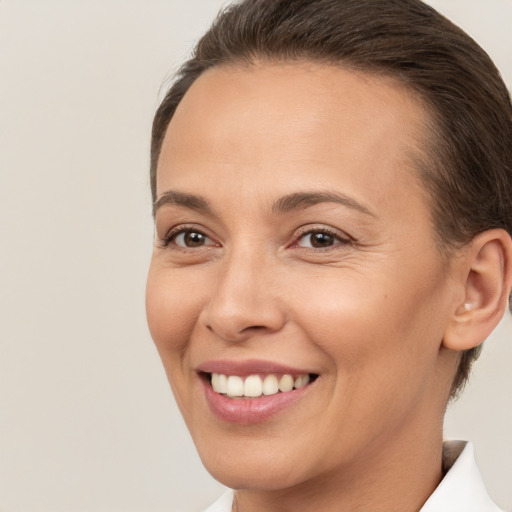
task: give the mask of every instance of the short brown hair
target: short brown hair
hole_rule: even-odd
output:
[[[250,65],[257,60],[288,61],[299,59],[344,66],[395,77],[420,95],[433,119],[426,146],[430,157],[428,164],[418,165],[418,172],[432,199],[431,207],[440,244],[445,251],[468,243],[476,234],[492,228],[502,228],[512,234],[512,106],[509,93],[497,69],[483,49],[463,31],[420,0],[241,0],[223,10],[196,46],[192,56],[182,67],[155,115],[152,133],[150,170],[153,199],[156,195],[156,172],[159,155],[167,127],[179,103],[193,82],[206,70],[216,66],[234,64]],[[452,388],[452,398],[460,391],[467,380],[472,363],[480,353],[480,346],[463,352]]]

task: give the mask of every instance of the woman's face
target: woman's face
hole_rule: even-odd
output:
[[[148,323],[177,401],[206,468],[223,483],[234,488],[279,489],[310,482],[330,474],[354,475],[406,452],[423,437],[438,433],[456,361],[440,347],[455,298],[451,281],[452,268],[437,250],[427,197],[415,174],[413,159],[420,156],[424,114],[421,104],[399,85],[390,80],[328,66],[303,63],[214,69],[199,77],[182,100],[167,130],[158,167],[155,247],[147,284]]]

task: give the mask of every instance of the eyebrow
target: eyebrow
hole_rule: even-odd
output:
[[[296,210],[305,209],[318,204],[325,203],[334,203],[342,205],[360,212],[364,214],[375,218],[377,216],[365,206],[354,199],[342,193],[312,191],[314,192],[302,192],[294,193],[281,197],[273,205],[271,210],[275,213],[285,213]],[[153,204],[153,215],[155,215],[158,209],[166,205],[173,205],[185,207],[205,214],[214,215],[214,211],[206,199],[197,195],[176,191],[168,190],[161,195]]]
[[[284,213],[295,210],[304,209],[322,203],[336,203],[358,211],[364,214],[375,218],[377,216],[365,206],[354,199],[342,193],[328,192],[315,192],[305,192],[293,193],[277,200],[272,207],[273,212],[278,213]]]
[[[153,204],[153,216],[155,215],[158,209],[166,205],[173,205],[185,207],[199,212],[212,215],[214,213],[207,200],[199,196],[192,194],[168,190],[161,195]]]

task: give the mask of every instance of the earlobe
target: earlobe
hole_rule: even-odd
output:
[[[447,328],[443,342],[445,348],[460,351],[470,349],[482,343],[492,332],[503,316],[508,304],[508,300],[512,284],[512,241],[510,235],[503,229],[492,229],[484,232],[476,236],[464,251],[462,263],[463,267],[462,275],[464,290],[464,298],[462,302],[456,305],[454,313]]]

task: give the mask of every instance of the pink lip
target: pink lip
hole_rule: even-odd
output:
[[[292,405],[302,398],[308,391],[311,385],[284,393],[248,399],[232,399],[215,392],[209,383],[205,379],[201,379],[205,393],[206,399],[211,411],[220,419],[227,422],[245,425],[260,423],[273,417],[286,408]]]
[[[315,372],[304,369],[295,368],[282,364],[269,361],[254,359],[240,361],[220,360],[208,361],[200,364],[196,369],[197,372],[210,373],[216,373],[228,375],[237,375],[242,377],[257,374],[279,374],[302,375]]]
[[[224,421],[244,425],[254,424],[268,420],[304,397],[314,383],[288,392],[248,399],[229,398],[214,391],[205,376],[199,376],[201,381],[209,408],[218,418]],[[200,364],[196,369],[196,373],[218,373],[228,375],[247,376],[257,374],[289,374],[294,376],[307,374],[312,372],[268,361],[252,359],[254,360],[235,361],[223,360],[210,361]]]

